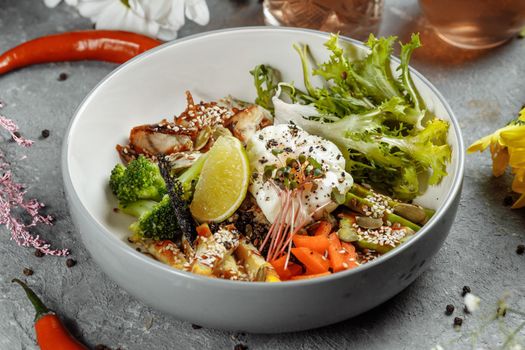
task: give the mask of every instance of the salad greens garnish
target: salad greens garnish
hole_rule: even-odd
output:
[[[275,94],[277,90],[278,86],[277,85],[280,80],[280,76],[279,72],[268,66],[264,65],[258,65],[249,73],[253,76],[258,97],[256,98],[255,103],[273,112],[273,107],[272,98]]]
[[[372,34],[366,44],[371,51],[363,59],[351,59],[347,51],[341,46],[337,35],[331,35],[325,46],[330,52],[329,60],[319,64],[313,63],[313,69],[309,68],[313,60],[306,45],[293,45],[299,55],[303,70],[306,91],[302,91],[289,83],[276,83],[277,71],[269,66],[259,65],[253,71],[259,101],[268,101],[268,96],[273,93],[272,104],[267,103],[274,111],[276,123],[292,122],[306,131],[334,142],[342,151],[346,159],[347,169],[357,182],[367,182],[402,199],[412,199],[422,192],[421,175],[427,175],[429,185],[437,185],[446,174],[446,168],[451,156],[451,148],[447,143],[448,123],[435,117],[426,107],[411,77],[409,63],[413,51],[421,46],[419,36],[414,33],[409,43],[401,44],[400,64],[396,74],[392,71],[390,58],[397,37],[375,38]],[[316,87],[312,81],[314,76],[324,83]],[[262,82],[266,83],[266,89],[262,87]]]

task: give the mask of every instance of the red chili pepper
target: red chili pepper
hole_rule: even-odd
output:
[[[161,44],[161,42],[146,36],[134,33],[122,31],[88,30],[50,35],[33,39],[11,49],[0,56],[0,76],[12,70],[35,64],[64,61],[95,60],[122,63],[139,54]]]
[[[12,282],[16,282],[22,286],[36,311],[35,322],[35,326],[37,342],[41,350],[88,350],[88,348],[83,345],[71,336],[54,312],[47,308],[34,292],[23,282],[18,279],[13,279]]]

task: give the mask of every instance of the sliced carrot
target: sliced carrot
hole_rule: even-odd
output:
[[[342,248],[341,243],[336,233],[333,233],[328,236],[329,241],[328,254],[330,262],[331,267],[334,272],[338,272],[344,270],[344,263],[346,258],[344,252],[342,252]]]
[[[289,262],[287,267],[285,270],[286,259],[287,259],[286,255],[281,257],[270,262],[278,274],[281,280],[289,280],[292,276],[298,275],[302,273],[302,267],[292,262]]]
[[[313,236],[295,234],[293,238],[293,242],[296,247],[304,247],[309,248],[319,253],[324,254],[329,245],[328,236],[323,235]]]
[[[330,266],[329,260],[325,259],[323,255],[308,248],[304,247],[298,247],[296,248],[292,248],[291,250],[295,257],[306,267],[307,273],[312,274],[317,274],[327,272]]]
[[[199,236],[208,237],[210,237],[212,234],[211,230],[208,225],[207,222],[196,227],[196,231]]]
[[[332,225],[330,222],[326,221],[320,221],[320,222],[314,234],[315,236],[319,236],[322,235],[327,237],[330,233],[332,230]]]
[[[289,279],[293,280],[299,280],[310,279],[319,277],[329,275],[332,273],[328,271],[326,272],[315,274],[305,274],[301,275],[293,276]]]
[[[328,250],[328,254],[330,262],[331,267],[333,272],[337,272],[345,270],[354,268],[358,266],[357,260],[357,256],[355,248],[352,244],[341,242],[335,233],[331,233],[328,238],[330,243]]]
[[[347,258],[345,262],[347,263],[348,267],[347,269],[351,269],[360,266],[357,262],[357,256],[356,249],[354,245],[350,243],[342,242],[342,247],[348,254],[347,253]]]

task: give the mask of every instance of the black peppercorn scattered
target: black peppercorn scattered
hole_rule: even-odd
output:
[[[64,73],[60,73],[57,80],[59,81],[63,81],[67,80],[68,76],[68,74],[63,72]]]
[[[454,326],[459,327],[461,327],[463,322],[463,319],[460,317],[455,317],[454,320]]]
[[[76,265],[77,262],[75,262],[77,261],[71,258],[70,258],[66,260],[66,264],[68,268],[70,268]]]
[[[190,325],[192,326],[192,328],[197,330],[202,328],[202,326],[195,324]]]
[[[23,270],[23,274],[26,276],[30,276],[34,274],[32,273],[34,273],[32,269],[28,268],[24,268]]]
[[[464,286],[462,290],[462,294],[460,294],[464,297],[466,294],[471,293],[471,290],[469,286]]]
[[[452,312],[453,314],[455,308],[454,307],[452,304],[448,304],[446,307],[445,315],[446,314],[448,316],[452,315]]]
[[[45,129],[41,131],[41,137],[44,138],[48,138],[50,135],[50,131],[47,129]]]
[[[503,200],[503,205],[506,206],[511,206],[513,203],[513,197],[509,195],[507,196],[505,196]]]
[[[470,314],[470,311],[467,306],[464,306],[463,310],[465,314]]]
[[[525,252],[525,245],[521,244],[517,246],[516,253],[519,255],[523,255]]]
[[[45,255],[42,251],[38,250],[35,250],[34,256],[35,255],[36,257],[40,257],[39,258],[44,256]]]
[[[248,346],[238,343],[240,344],[236,344],[234,347],[234,350],[248,350]]]

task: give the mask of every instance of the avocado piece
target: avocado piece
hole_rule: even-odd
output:
[[[340,219],[339,224],[339,228],[337,232],[337,234],[340,240],[346,242],[353,242],[358,241],[359,237],[357,231],[353,226],[354,221],[356,220],[350,217],[344,217]]]

